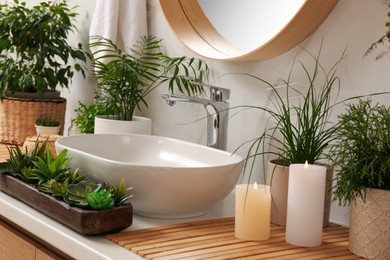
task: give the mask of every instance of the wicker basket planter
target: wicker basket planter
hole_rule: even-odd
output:
[[[59,134],[62,135],[64,123],[66,106],[66,98],[50,99],[32,99],[24,98],[4,97],[0,102],[0,143],[22,145],[27,137],[36,135],[35,122],[36,119],[42,117],[50,117],[59,120],[61,124],[61,128]]]

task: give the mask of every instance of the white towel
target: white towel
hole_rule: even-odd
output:
[[[90,36],[101,36],[108,39],[113,40],[111,41],[116,42],[117,37],[117,33],[119,10],[119,0],[97,0],[95,9],[94,14],[92,18],[90,30]]]
[[[102,36],[113,41],[120,49],[124,50],[129,47],[138,40],[141,35],[147,35],[147,0],[97,0],[94,14],[92,20],[90,30],[90,36]]]

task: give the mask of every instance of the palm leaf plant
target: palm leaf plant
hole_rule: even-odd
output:
[[[162,40],[152,36],[143,36],[134,44],[130,48],[128,52],[123,51],[118,48],[115,43],[108,39],[94,35],[91,39],[90,48],[94,50],[90,56],[94,70],[92,74],[97,81],[102,94],[105,99],[106,109],[116,115],[118,120],[132,120],[135,109],[141,110],[141,105],[148,107],[146,96],[151,93],[154,89],[166,82],[171,90],[177,87],[178,91],[194,94],[201,93],[203,89],[199,84],[195,84],[192,82],[202,82],[206,80],[209,74],[209,68],[206,63],[198,59],[186,57],[171,57],[167,56],[161,51],[162,45]]]

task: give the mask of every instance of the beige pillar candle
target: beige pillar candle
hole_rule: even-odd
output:
[[[319,246],[322,242],[323,217],[325,192],[326,172],[326,168],[322,166],[309,164],[293,164],[289,166],[289,177],[288,198],[287,211],[286,234],[286,242],[293,245],[307,247]]]
[[[270,187],[266,185],[258,185],[255,183],[254,185],[250,184],[242,184],[236,186],[235,219],[235,236],[238,238],[248,240],[266,240],[270,238],[270,222],[271,200]]]

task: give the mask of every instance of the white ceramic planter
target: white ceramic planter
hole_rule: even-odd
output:
[[[150,118],[140,117],[134,116],[132,121],[117,120],[112,116],[95,116],[94,133],[97,134],[140,134],[151,135],[152,120]]]
[[[54,135],[58,135],[59,131],[61,126],[41,126],[35,125],[36,130],[37,134],[43,136],[43,135],[47,136]]]

